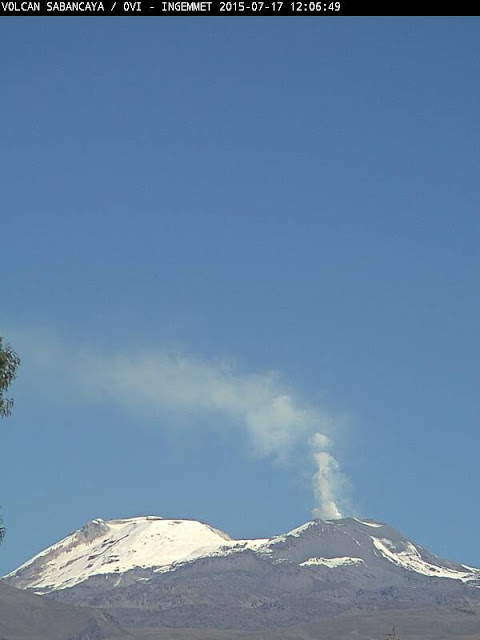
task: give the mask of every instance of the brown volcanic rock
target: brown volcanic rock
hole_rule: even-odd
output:
[[[351,638],[353,640],[382,640],[395,627],[398,640],[480,640],[480,610],[475,608],[456,609],[452,608],[429,608],[398,611],[386,611],[369,614],[323,618],[321,622],[298,625],[286,628],[247,634],[241,632],[193,629],[151,629],[137,630],[134,635],[135,640],[338,640]]]
[[[251,635],[247,640],[339,640],[345,638],[351,638],[357,640],[383,640],[395,627],[397,637],[401,640],[480,640],[480,608],[443,608],[409,609],[401,611],[384,611],[367,614],[323,619],[321,623],[311,623],[280,630],[280,633],[268,632],[257,635]]]
[[[10,586],[4,583],[0,583],[0,640],[126,640],[131,637],[118,626],[107,614],[95,609],[62,604]]]

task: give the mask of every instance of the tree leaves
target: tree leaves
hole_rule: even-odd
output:
[[[18,368],[20,364],[20,358],[12,348],[11,346],[5,343],[3,338],[0,336],[0,417],[6,417],[10,415],[13,404],[13,399],[5,398],[4,394],[16,376]]]

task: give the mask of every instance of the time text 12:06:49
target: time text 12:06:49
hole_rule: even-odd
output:
[[[297,0],[290,3],[290,6],[292,13],[308,13],[339,12],[341,9],[341,3],[338,1],[329,2],[315,1],[303,1]]]

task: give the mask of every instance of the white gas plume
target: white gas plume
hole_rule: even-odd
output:
[[[338,506],[340,479],[339,465],[330,451],[334,422],[328,412],[305,406],[290,389],[281,384],[278,375],[271,372],[259,373],[243,372],[231,364],[202,358],[163,352],[120,354],[103,353],[87,348],[74,350],[53,341],[50,347],[43,337],[40,349],[34,350],[32,343],[21,351],[31,363],[44,370],[50,367],[60,385],[75,383],[76,390],[66,389],[63,395],[70,398],[83,391],[84,397],[112,401],[116,404],[154,414],[163,415],[167,412],[184,413],[188,419],[183,421],[194,427],[196,415],[208,413],[215,417],[211,422],[221,426],[216,428],[234,428],[246,430],[255,452],[258,456],[269,456],[281,461],[297,462],[299,453],[308,445],[316,467],[313,479],[315,502],[314,517],[333,518],[342,517]],[[163,426],[170,421],[162,419],[157,422]],[[16,343],[20,349],[20,338]]]
[[[342,513],[337,504],[338,483],[339,465],[330,452],[326,451],[314,451],[313,456],[317,469],[313,475],[313,493],[315,497],[315,506],[312,512],[313,518],[322,518],[327,520],[331,520],[342,517]]]

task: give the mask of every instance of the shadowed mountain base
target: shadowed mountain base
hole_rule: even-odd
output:
[[[138,630],[134,635],[135,640],[339,640],[343,639],[360,640],[384,640],[385,636],[395,627],[399,640],[480,640],[480,610],[468,608],[463,610],[443,608],[396,611],[385,611],[373,614],[327,618],[320,622],[251,634],[236,632],[183,629]]]
[[[60,603],[0,583],[0,640],[337,640],[350,638],[354,640],[384,640],[386,634],[395,626],[400,640],[480,640],[480,607],[414,609],[399,611],[385,611],[360,615],[329,617],[317,622],[279,629],[250,633],[230,630],[188,629],[174,628],[138,629],[130,632],[123,630],[103,611],[88,607],[77,607]]]
[[[62,604],[0,583],[0,640],[125,640],[130,637],[118,627],[108,614],[96,609]]]

